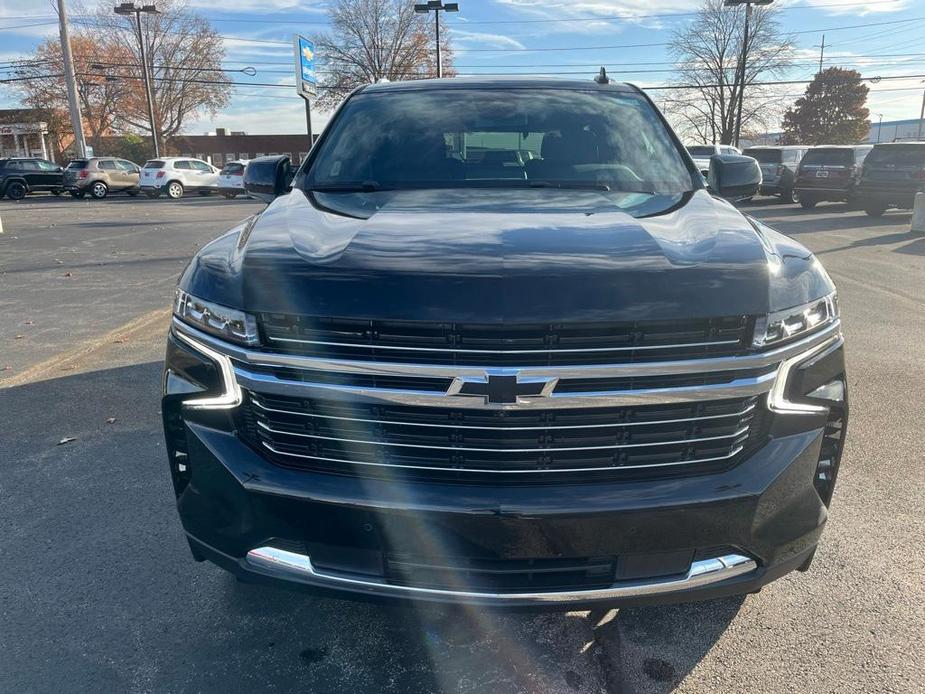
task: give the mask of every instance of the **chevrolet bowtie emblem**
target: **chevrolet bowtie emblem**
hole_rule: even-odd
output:
[[[508,370],[495,373],[488,373],[482,377],[461,376],[454,379],[447,392],[448,396],[460,395],[465,396],[481,397],[486,404],[512,404],[517,403],[520,397],[550,397],[557,383],[558,378],[536,377],[521,378],[515,370]]]

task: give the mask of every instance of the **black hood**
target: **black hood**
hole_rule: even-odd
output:
[[[299,190],[277,199],[260,215],[203,249],[180,282],[189,291],[203,298],[252,311],[340,317],[472,322],[544,322],[663,319],[766,313],[769,301],[769,251],[767,239],[738,210],[702,191],[671,199],[662,197],[659,211],[648,196],[556,189],[469,189],[359,193],[307,194]]]

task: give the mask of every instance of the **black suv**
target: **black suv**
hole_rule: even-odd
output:
[[[13,200],[19,200],[32,192],[48,191],[55,195],[59,195],[63,189],[63,171],[62,167],[52,162],[38,158],[8,158],[0,160],[0,198],[5,196]]]
[[[858,189],[859,202],[869,216],[881,216],[890,207],[912,209],[916,192],[925,190],[925,142],[898,142],[900,143],[877,144],[865,160],[861,179]]]
[[[821,201],[841,201],[855,204],[857,196],[857,185],[860,180],[863,163],[873,145],[860,145],[858,146],[818,146],[811,149],[804,155],[798,170],[795,187],[801,206],[805,209],[810,209]]]
[[[251,161],[244,179],[249,195],[271,200],[267,208],[201,249],[181,277],[168,342],[162,406],[169,461],[179,511],[194,558],[216,562],[246,580],[275,582],[346,595],[545,607],[688,600],[753,591],[791,570],[808,568],[825,523],[842,452],[847,412],[843,342],[834,285],[811,252],[720,199],[754,195],[761,178],[754,160],[736,155],[712,156],[709,187],[651,100],[634,86],[589,81],[456,79],[371,85],[355,91],[344,103],[293,179],[283,156]]]

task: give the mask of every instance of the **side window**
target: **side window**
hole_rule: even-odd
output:
[[[19,162],[20,166],[20,170],[27,171],[37,171],[41,170],[41,169],[37,161],[31,160],[24,160]]]
[[[116,166],[124,171],[131,173],[135,172],[137,169],[136,165],[131,162],[124,160],[116,160]]]
[[[39,169],[45,171],[56,171],[58,167],[57,165],[51,162],[43,160],[38,160],[37,162]]]
[[[109,171],[113,171],[117,170],[116,163],[112,160],[102,160],[98,162],[98,168]]]
[[[173,167],[173,168],[181,170],[189,170],[193,167],[190,166],[191,162],[183,160],[185,161],[175,161]]]
[[[205,162],[199,161],[191,161],[190,164],[193,169],[201,171],[211,171],[211,167]]]

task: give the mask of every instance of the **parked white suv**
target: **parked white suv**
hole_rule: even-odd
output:
[[[245,194],[244,185],[244,174],[249,160],[238,160],[227,162],[221,170],[219,176],[218,192],[228,199],[232,199],[239,194]]]
[[[155,198],[165,193],[172,199],[182,198],[185,191],[196,191],[202,196],[218,190],[219,180],[219,169],[202,160],[182,157],[162,157],[147,161],[141,170],[140,181],[140,188],[148,197]]]
[[[739,149],[730,145],[711,144],[709,145],[691,145],[685,146],[688,152],[694,160],[695,164],[704,176],[708,175],[710,158],[716,154],[742,154]]]

